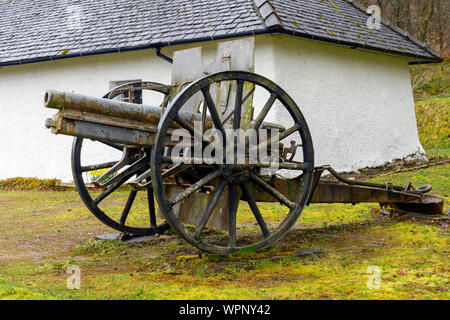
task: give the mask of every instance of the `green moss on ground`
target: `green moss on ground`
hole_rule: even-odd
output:
[[[92,240],[95,235],[112,231],[94,218],[82,204],[75,192],[18,191],[14,192],[0,191],[0,241],[0,299],[449,299],[448,230],[444,223],[380,216],[377,204],[355,205],[330,205],[314,204],[305,210],[295,228],[282,241],[262,252],[245,252],[226,257],[204,254],[174,235],[162,236],[146,243],[125,245],[108,242],[97,242]],[[416,185],[430,183],[434,185],[433,193],[445,198],[448,207],[450,184],[450,165],[374,178],[375,181],[391,181],[402,184],[409,179]],[[81,268],[81,290],[66,289],[67,266],[76,265]],[[377,290],[368,289],[368,266],[377,265],[381,271],[381,288]],[[317,248],[323,253],[297,258],[288,258],[271,261],[274,256],[292,255],[302,248]],[[275,216],[280,210],[278,204],[263,204]],[[251,213],[244,209],[239,211],[239,218],[245,221]]]
[[[420,140],[425,149],[450,149],[450,96],[420,100],[415,102],[416,108],[417,122]]]
[[[60,181],[56,179],[44,179],[32,178],[14,177],[16,178],[11,178],[4,180],[0,180],[0,190],[14,191],[15,190],[50,190],[55,191],[60,190],[64,190],[64,188],[59,187],[58,184]]]
[[[450,94],[450,61],[447,57],[442,63],[436,64],[426,64],[411,66],[411,76],[413,87],[414,96],[417,98],[424,97],[445,96]]]
[[[171,233],[144,243],[125,245],[112,242],[92,241],[95,235],[113,232],[89,213],[75,191],[51,192],[41,190],[58,190],[56,180],[47,180],[15,178],[0,182],[0,299],[449,299],[449,281],[450,271],[448,257],[449,232],[446,223],[381,216],[377,204],[352,205],[348,204],[313,204],[305,210],[293,230],[275,245],[262,252],[247,251],[226,257],[204,254]],[[437,64],[413,67],[413,77],[423,72],[425,81],[415,89],[415,95],[423,97],[415,101],[420,138],[429,156],[450,156],[448,72],[439,72]],[[378,182],[390,181],[401,185],[410,180],[416,186],[429,183],[434,187],[432,193],[445,199],[445,207],[449,206],[450,165],[385,175],[371,179]],[[70,290],[66,288],[67,268],[73,265],[81,267],[81,290]],[[275,223],[285,211],[278,204],[260,204],[268,223]],[[133,223],[147,222],[145,198],[135,200],[137,211],[130,214]],[[376,290],[367,288],[369,266],[380,267],[381,288]],[[123,189],[116,199],[105,201],[104,205],[118,215],[129,193]],[[316,248],[322,253],[299,258],[288,258],[271,261],[271,257],[292,255],[302,248]],[[238,214],[239,223],[254,221],[249,206],[242,206]],[[448,96],[435,98],[428,97],[444,94]],[[443,67],[445,71],[449,64],[447,59]]]
[[[19,286],[15,284],[9,283],[4,281],[0,281],[0,300],[6,299],[13,300],[35,300],[52,299],[52,296],[47,296],[37,291],[37,290]]]

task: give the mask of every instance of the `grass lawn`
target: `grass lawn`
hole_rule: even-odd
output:
[[[312,205],[305,210],[294,229],[276,245],[263,252],[237,254],[227,257],[203,254],[173,234],[161,236],[145,243],[126,245],[114,242],[104,242],[92,240],[96,235],[113,232],[88,212],[75,191],[0,191],[0,299],[449,299],[449,234],[446,223],[381,216],[377,204],[347,205]],[[416,91],[422,97],[416,101],[418,125],[421,141],[429,157],[450,157],[449,118],[448,73],[435,71],[440,66],[426,65],[413,69],[413,76],[431,73]],[[432,193],[445,199],[445,206],[449,208],[450,178],[450,164],[421,170],[380,176],[371,180],[379,182],[391,181],[401,185],[410,180],[416,186],[429,183],[435,186]],[[79,266],[81,270],[81,290],[69,290],[66,286],[68,266]],[[367,271],[370,266],[379,266],[381,279],[381,289],[368,289],[367,282],[370,276]],[[41,186],[35,179],[13,179],[2,183],[17,189]],[[317,248],[323,253],[299,258],[269,259],[275,256],[293,255],[301,248]],[[275,220],[281,211],[278,204],[262,204],[269,213],[268,221]],[[245,207],[237,213],[239,222],[250,219],[251,211]],[[118,203],[111,201],[106,204],[119,214]],[[145,209],[144,199],[137,199],[138,208]],[[56,181],[49,181],[44,189],[54,188]],[[118,197],[125,201],[128,194],[124,192]],[[442,95],[436,98],[427,98],[427,95]]]
[[[429,150],[432,149],[443,149],[441,153],[447,156],[449,155],[444,153],[446,148],[448,153],[450,146],[450,96],[442,96],[442,97],[423,99],[418,99],[415,104],[416,110],[418,127],[420,140],[425,149]]]
[[[449,299],[449,233],[446,225],[410,219],[380,216],[378,205],[369,204],[355,205],[312,205],[306,209],[293,231],[286,238],[264,252],[239,254],[227,257],[203,254],[174,235],[169,234],[144,243],[126,245],[92,240],[95,235],[111,232],[90,214],[73,191],[56,192],[34,191],[0,191],[0,298],[7,299]],[[450,164],[412,172],[405,172],[373,179],[401,183],[410,180],[416,185],[429,182],[434,185],[434,194],[444,197],[448,207],[450,186]],[[67,266],[75,265],[81,267],[81,290],[66,289]],[[377,265],[381,270],[381,289],[367,289],[368,266]],[[302,248],[318,248],[324,253],[300,258],[288,258],[272,261],[269,257],[293,254]],[[250,212],[243,210],[237,214],[245,217]],[[276,213],[278,204],[268,204]]]

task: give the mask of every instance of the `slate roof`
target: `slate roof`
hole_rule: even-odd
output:
[[[277,0],[272,0],[271,2],[275,10],[281,20],[282,27],[286,30],[298,35],[311,36],[318,40],[334,42],[338,44],[343,44],[354,45],[371,50],[415,56],[415,57],[436,58],[440,57],[439,53],[428,47],[425,43],[421,42],[410,35],[406,32],[393,25],[388,21],[383,19],[380,30],[369,30],[367,27],[368,14],[366,12],[366,8],[355,1],[343,0],[299,0],[295,1]]]
[[[21,64],[98,54],[161,47],[178,44],[272,33],[277,33],[349,46],[408,56],[420,61],[440,61],[439,54],[404,32],[385,21],[380,31],[368,30],[366,26],[367,15],[363,7],[352,0],[152,0],[0,0],[0,66]]]

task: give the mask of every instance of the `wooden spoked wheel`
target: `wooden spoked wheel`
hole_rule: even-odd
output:
[[[262,250],[283,237],[295,224],[308,200],[313,180],[314,154],[311,136],[306,122],[298,107],[285,91],[268,79],[252,73],[235,71],[228,71],[207,76],[189,85],[175,97],[161,119],[152,149],[151,160],[151,170],[156,199],[168,223],[187,241],[200,249],[211,253],[226,254],[241,250]],[[233,161],[213,162],[203,156],[201,160],[191,157],[194,146],[183,149],[181,157],[168,153],[166,148],[167,140],[174,128],[184,128],[188,135],[201,137],[203,151],[215,141],[207,139],[187,117],[184,107],[199,95],[203,96],[203,113],[200,106],[197,110],[203,115],[201,128],[210,128],[222,133],[223,138],[216,146],[230,147],[231,139],[227,136],[226,129],[243,130],[253,129],[258,133],[266,125],[265,121],[271,110],[275,110],[275,114],[271,119],[284,112],[283,124],[286,128],[278,130],[278,136],[266,136],[255,145],[245,148],[245,164],[238,164],[235,146]],[[285,141],[294,135],[302,150],[300,159],[280,162],[272,157],[270,161],[250,163],[248,157],[252,146],[258,150],[273,141]],[[202,174],[188,185],[184,184],[184,190],[176,195],[170,195],[168,191],[173,183],[168,183],[163,174],[165,166],[180,162],[182,157],[184,165],[194,163],[193,168],[201,168]],[[209,200],[203,212],[190,212],[196,217],[196,222],[188,224],[181,221],[176,213],[176,206],[195,197],[197,193],[207,194]],[[295,199],[284,194],[269,180],[266,171],[267,167],[277,168],[276,173],[291,177],[295,175],[300,187]],[[225,196],[227,221],[228,225],[225,232],[215,232],[206,227],[218,204],[222,201]],[[223,106],[217,106],[217,100],[224,100],[216,97],[223,87],[236,89],[229,94],[228,105],[233,106],[223,111]],[[265,99],[260,100],[260,113],[255,119],[249,115],[248,98],[255,100],[257,94]],[[256,202],[270,198],[282,204],[276,207],[280,214],[274,215],[265,205]],[[217,159],[217,151],[213,154]]]
[[[158,223],[156,212],[153,189],[150,182],[150,148],[129,148],[125,146],[75,137],[72,149],[72,169],[74,181],[77,190],[82,200],[91,213],[107,226],[124,233],[138,235],[151,235],[163,232],[171,227],[165,222]],[[142,90],[151,90],[163,94],[165,103],[167,103],[170,88],[159,83],[141,82],[123,84],[109,92],[102,98],[112,99],[126,92],[132,103],[142,103]],[[144,177],[141,184],[147,187],[132,186],[124,185],[140,176]],[[101,172],[97,176],[97,181],[86,181],[87,175],[92,172]],[[102,174],[109,170],[111,174],[103,181],[98,181]],[[95,188],[87,188],[87,182],[95,184]],[[140,216],[133,218],[133,214]],[[102,207],[103,203],[110,202]]]

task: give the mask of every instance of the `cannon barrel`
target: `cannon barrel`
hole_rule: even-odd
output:
[[[148,105],[137,104],[102,98],[92,97],[85,95],[68,92],[61,92],[49,89],[45,94],[44,103],[45,107],[60,110],[52,119],[46,119],[45,125],[55,134],[60,134],[101,141],[122,144],[133,147],[143,147],[151,145],[161,117],[162,108]],[[179,112],[178,116],[180,121],[184,123],[183,127],[194,126],[194,121],[202,121],[202,114],[196,113]],[[273,128],[281,131],[285,130],[283,126],[264,121],[261,127],[266,129]],[[203,130],[212,129],[214,123],[208,114]],[[174,123],[172,129],[182,128],[182,126]]]
[[[52,90],[48,90],[45,95],[45,107],[54,109],[65,110],[74,110],[78,111],[111,116],[129,120],[140,121],[150,124],[157,125],[160,119],[161,108],[157,107],[131,103],[108,99],[87,96],[85,95],[67,92],[60,92]]]
[[[45,107],[60,110],[52,119],[47,119],[45,123],[46,127],[52,130],[52,133],[72,136],[113,143],[117,143],[135,147],[143,147],[151,145],[161,117],[162,108],[139,104],[135,104],[121,101],[87,96],[85,95],[67,92],[60,92],[52,90],[48,90],[45,94],[44,103]],[[195,121],[201,121],[202,118],[200,114],[180,113],[179,117],[186,122],[193,126]],[[208,117],[206,123],[206,128],[212,126],[212,122]],[[174,128],[180,128],[180,126]]]

